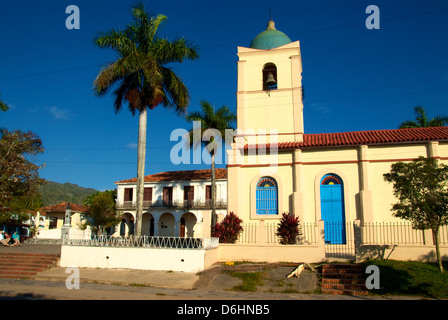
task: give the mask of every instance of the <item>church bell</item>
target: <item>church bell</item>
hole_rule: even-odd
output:
[[[269,88],[276,86],[277,83],[276,82],[272,73],[270,72],[269,71],[266,82],[266,87]]]

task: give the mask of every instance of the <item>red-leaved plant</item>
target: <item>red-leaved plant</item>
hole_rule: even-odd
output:
[[[225,216],[225,217],[220,223],[216,223],[212,231],[212,237],[219,237],[219,243],[235,243],[238,238],[239,233],[244,230],[242,226],[241,227],[242,220],[232,212],[231,212]]]
[[[299,227],[299,218],[288,214],[289,213],[283,213],[280,221],[277,227],[277,231],[276,235],[280,238],[280,244],[295,244],[298,236],[303,235]]]

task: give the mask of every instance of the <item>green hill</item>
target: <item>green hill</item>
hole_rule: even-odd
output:
[[[91,188],[84,188],[72,183],[62,183],[64,184],[48,181],[40,187],[39,191],[41,195],[44,206],[52,205],[63,202],[68,202],[82,205],[84,199],[88,196],[98,191]]]

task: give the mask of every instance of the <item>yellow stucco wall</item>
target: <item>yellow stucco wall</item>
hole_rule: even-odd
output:
[[[357,219],[367,222],[379,222],[402,221],[392,215],[391,206],[398,201],[393,194],[392,184],[384,181],[383,174],[389,172],[393,163],[399,161],[407,161],[429,154],[430,143],[411,144],[372,146],[365,147],[365,158],[361,157],[360,146],[345,148],[331,148],[319,150],[305,150],[301,152],[300,159],[294,160],[293,151],[280,152],[278,158],[278,167],[260,167],[248,162],[248,157],[244,156],[241,166],[228,166],[229,211],[233,211],[246,222],[264,219],[280,219],[281,213],[286,212],[292,212],[304,222],[312,222],[320,220],[320,181],[325,174],[332,173],[342,177],[344,188],[345,220],[348,222]],[[277,180],[279,187],[279,216],[258,216],[254,213],[255,207],[254,190],[259,179],[264,176],[270,176]],[[448,163],[448,143],[439,143],[438,151],[443,163]]]
[[[273,50],[261,50],[239,47],[238,52],[239,59],[238,66],[238,90],[237,94],[238,114],[237,127],[245,134],[259,133],[259,130],[266,131],[266,135],[272,132],[279,133],[278,141],[294,141],[294,134],[303,133],[303,128],[301,79],[302,67],[300,53],[300,45],[297,41]],[[263,91],[263,68],[268,63],[273,63],[277,69],[277,90]]]

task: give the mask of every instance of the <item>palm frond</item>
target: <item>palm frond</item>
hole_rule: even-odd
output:
[[[0,100],[0,110],[2,111],[6,111],[10,108],[9,107],[7,104]]]
[[[222,145],[224,141],[227,144],[233,142],[234,134],[232,126],[232,124],[237,118],[235,113],[231,111],[227,106],[222,106],[216,110],[210,102],[201,99],[200,103],[202,111],[195,111],[191,112],[186,116],[186,120],[191,122],[196,121],[201,121],[201,135],[206,141],[202,143],[206,148],[208,152],[213,152],[218,144]],[[210,140],[210,143],[207,141]]]
[[[127,100],[126,96],[130,93],[131,90],[136,90],[139,86],[138,79],[138,75],[135,73],[121,79],[120,83],[117,88],[114,92],[114,109],[116,114],[121,110],[123,102]],[[134,105],[129,104],[129,109],[134,116],[137,110]]]
[[[428,125],[428,126],[433,127],[447,126],[448,124],[448,118],[447,116],[443,116],[439,115],[432,119],[431,119]]]
[[[444,126],[448,125],[448,117],[440,115],[430,120],[429,121],[424,108],[424,107],[420,105],[419,105],[414,108],[414,111],[416,115],[416,121],[410,120],[404,122],[399,126],[400,130],[402,128],[414,128],[431,127],[435,127]]]
[[[101,48],[109,48],[114,50],[119,53],[124,55],[136,50],[136,44],[131,40],[129,36],[126,32],[112,30],[108,32],[103,32],[99,33],[97,37],[94,39],[94,43]]]
[[[399,127],[400,129],[407,128],[417,128],[421,126],[416,122],[411,120],[407,120],[409,121],[402,122]]]
[[[198,50],[196,46],[192,43],[183,38],[179,38],[171,42],[165,39],[159,39],[153,43],[152,51],[157,58],[160,64],[165,64],[175,62],[182,62],[186,59],[190,60],[194,60],[199,58]]]
[[[141,57],[138,52],[134,52],[134,53],[123,57],[116,61],[111,63],[102,69],[98,75],[94,82],[94,88],[97,95],[101,96],[107,93],[109,88],[115,84],[119,80],[125,78],[129,75],[137,73],[141,66]]]
[[[164,103],[164,106],[169,107],[175,106],[175,109],[178,114],[183,114],[185,113],[190,102],[190,95],[188,90],[181,78],[176,75],[171,69],[166,67],[162,67],[163,81],[163,87],[166,93],[167,99]]]
[[[191,122],[195,121],[204,122],[203,117],[202,119],[203,115],[198,111],[193,111],[195,112],[191,112],[186,116],[186,120]]]
[[[415,114],[416,112],[417,118],[416,116],[417,121],[420,125],[420,127],[427,127],[428,125],[428,120],[427,118],[425,109],[421,106],[416,106],[414,109]]]
[[[117,113],[120,109],[124,101],[129,102],[133,101],[134,105],[129,105],[131,112],[144,107],[153,108],[162,102],[165,107],[175,107],[176,113],[184,113],[190,101],[190,95],[183,81],[169,68],[163,65],[170,62],[181,62],[185,59],[192,59],[198,56],[193,44],[182,38],[170,42],[157,36],[158,29],[168,18],[161,14],[151,18],[142,2],[132,7],[132,15],[134,22],[121,31],[112,30],[108,32],[100,33],[95,40],[95,44],[102,48],[112,48],[119,54],[119,59],[103,68],[94,81],[94,88],[97,95],[101,96],[106,94],[112,86],[119,85],[114,92],[115,97],[114,106]],[[131,83],[124,83],[130,81],[129,76],[135,74]]]

